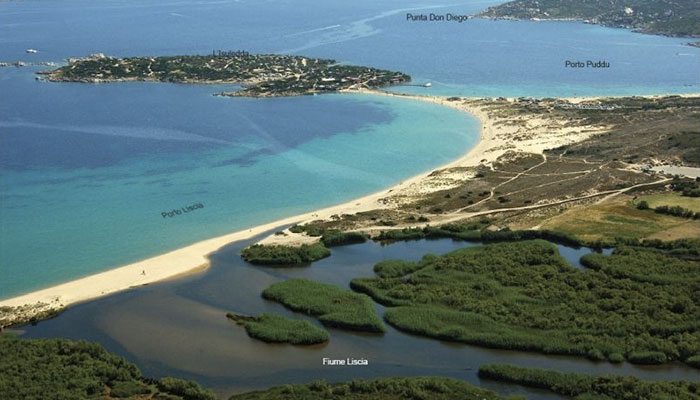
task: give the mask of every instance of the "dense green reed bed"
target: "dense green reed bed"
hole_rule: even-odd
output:
[[[700,382],[680,381],[644,381],[632,376],[607,375],[599,376],[570,373],[563,373],[551,370],[518,367],[506,364],[489,364],[482,366],[479,370],[479,378],[518,384],[524,386],[549,390],[558,394],[583,399],[611,399],[640,400],[654,399],[659,400],[700,400]]]
[[[344,383],[334,383],[330,384],[323,381],[317,381],[307,384],[298,384],[279,386],[267,390],[246,393],[232,396],[230,400],[346,400],[434,400],[499,400],[504,398],[497,394],[454,379],[438,377],[395,377],[393,378],[382,378],[371,380],[355,380]]]
[[[277,343],[288,343],[298,345],[308,345],[322,343],[328,341],[329,337],[328,332],[315,326],[307,321],[290,319],[275,313],[264,313],[254,317],[243,316],[236,314],[230,313],[226,316],[240,325],[244,326],[249,336],[266,342]]]
[[[380,318],[376,315],[372,300],[366,295],[355,293],[349,290],[345,290],[333,285],[321,283],[306,279],[291,279],[271,285],[263,291],[262,296],[266,299],[276,301],[295,311],[303,312],[317,317],[324,325],[346,329],[373,332],[384,332],[385,328]]]
[[[351,288],[368,294],[377,301],[390,307],[385,314],[386,321],[402,330],[440,339],[458,341],[487,347],[581,356],[596,360],[623,361],[651,364],[680,360],[697,366],[700,350],[700,262],[688,249],[659,249],[648,247],[618,247],[612,255],[590,254],[581,261],[590,268],[581,271],[569,265],[559,254],[555,246],[542,240],[494,244],[457,250],[442,256],[426,256],[419,262],[384,261],[375,267],[377,277],[353,279]]]
[[[177,400],[214,400],[215,396],[209,391],[200,387],[197,383],[175,378],[164,378],[157,380],[143,377],[137,367],[121,357],[109,353],[98,344],[60,339],[20,339],[3,334],[0,338],[0,399],[109,399],[114,398],[147,399],[151,398]]]
[[[322,243],[313,243],[315,244],[296,246],[268,245],[262,245],[256,244],[243,249],[241,255],[244,260],[253,264],[266,265],[295,265],[313,262],[322,259],[331,255],[330,250]]]

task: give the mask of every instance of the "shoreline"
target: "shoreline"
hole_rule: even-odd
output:
[[[223,247],[235,242],[248,239],[282,225],[307,222],[311,220],[329,218],[332,214],[355,213],[385,207],[377,200],[394,191],[418,182],[434,170],[474,161],[480,151],[484,150],[485,142],[492,144],[484,128],[486,116],[470,113],[480,121],[479,139],[476,145],[456,159],[447,164],[438,166],[385,189],[343,203],[318,210],[292,216],[213,238],[203,240],[153,257],[59,284],[0,300],[0,307],[33,307],[28,311],[32,315],[52,309],[60,309],[83,302],[123,291],[132,288],[170,279],[174,279],[205,271],[209,266],[209,256]],[[409,95],[399,95],[414,100],[431,102],[451,106],[464,112],[469,112],[448,103],[446,98]],[[352,93],[394,96],[385,92],[369,90],[354,90],[342,93]]]
[[[0,307],[16,308],[10,320],[24,320],[53,309],[59,309],[140,286],[171,279],[176,279],[206,270],[210,263],[209,256],[225,246],[238,241],[245,240],[283,225],[308,222],[319,219],[328,219],[335,214],[349,214],[388,207],[380,200],[388,195],[420,185],[433,171],[454,167],[476,166],[483,163],[489,163],[508,151],[508,138],[502,136],[501,128],[494,125],[497,120],[489,117],[486,111],[476,105],[463,101],[450,101],[448,96],[425,96],[373,90],[349,90],[341,93],[352,93],[401,97],[417,101],[425,101],[453,108],[475,117],[480,123],[478,142],[455,160],[411,177],[390,187],[350,201],[318,210],[292,216],[231,233],[197,242],[153,257],[98,273],[9,298],[0,300]],[[539,152],[557,145],[557,137],[542,131],[543,137],[529,144],[523,143],[518,150]],[[608,96],[596,96],[561,100],[597,100]],[[482,100],[482,97],[459,97],[463,100]],[[661,95],[640,97],[663,97]]]

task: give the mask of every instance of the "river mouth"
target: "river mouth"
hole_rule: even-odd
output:
[[[241,248],[261,238],[257,237],[228,245],[212,255],[210,268],[204,272],[178,280],[145,286],[72,307],[57,318],[24,328],[23,337],[57,337],[95,341],[135,363],[147,377],[175,376],[194,379],[224,396],[249,390],[290,383],[304,383],[317,379],[332,381],[389,376],[439,375],[460,379],[506,394],[521,393],[532,399],[560,398],[556,395],[478,379],[477,373],[479,366],[497,361],[532,367],[551,368],[569,372],[631,374],[643,379],[659,380],[697,379],[697,371],[678,363],[652,367],[589,361],[585,359],[489,349],[414,336],[388,326],[385,335],[370,334],[330,329],[331,339],[327,344],[311,346],[268,344],[249,338],[243,329],[230,322],[225,315],[228,311],[249,314],[273,312],[319,324],[315,319],[288,310],[279,304],[265,300],[260,295],[263,289],[275,282],[292,278],[307,278],[347,288],[352,278],[373,276],[372,268],[377,261],[394,258],[417,260],[427,253],[442,254],[458,248],[476,246],[480,243],[456,241],[449,239],[398,242],[388,245],[372,242],[333,248],[333,256],[304,267],[286,268],[259,267],[248,264],[239,257]],[[323,366],[323,359],[367,359],[369,366]],[[574,249],[559,245],[560,253],[575,267],[581,255],[588,253],[590,249]],[[376,304],[377,311],[382,315],[385,308]]]

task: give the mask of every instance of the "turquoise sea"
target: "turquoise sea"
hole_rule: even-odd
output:
[[[220,98],[212,96],[221,86],[144,83],[102,84],[98,85],[36,82],[34,73],[42,67],[0,68],[0,299],[128,263],[205,239],[368,194],[450,161],[467,151],[477,141],[478,123],[470,116],[436,105],[380,96],[330,95],[277,99]],[[214,49],[299,54],[398,70],[411,74],[416,83],[432,82],[432,89],[406,85],[392,90],[424,94],[490,96],[567,96],[700,92],[700,49],[684,46],[688,39],[659,37],[571,22],[528,22],[472,20],[461,23],[406,22],[406,12],[470,14],[497,1],[462,1],[448,5],[436,1],[326,2],[279,0],[260,1],[92,0],[0,2],[0,61],[56,61],[97,52],[119,56],[207,53]],[[612,67],[604,70],[571,70],[563,67],[565,60],[607,60]],[[199,202],[205,207],[168,219],[162,213]],[[27,47],[39,50],[37,54],[26,54]]]

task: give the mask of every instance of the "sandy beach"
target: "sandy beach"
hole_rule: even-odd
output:
[[[214,238],[201,241],[185,247],[127,265],[8,299],[0,300],[0,307],[12,307],[16,318],[25,318],[50,309],[66,307],[76,303],[115,293],[130,288],[204,270],[209,264],[209,255],[226,245],[236,241],[248,239],[279,226],[328,218],[335,214],[348,214],[390,207],[390,202],[380,201],[388,196],[413,196],[442,188],[444,183],[430,177],[431,170],[401,182],[390,188],[338,205],[316,211],[290,217]],[[487,112],[477,99],[466,99],[452,102],[445,97],[395,94],[390,92],[359,91],[366,94],[394,96],[430,102],[457,109],[475,116],[481,123],[479,142],[465,154],[453,161],[433,170],[457,167],[467,167],[491,163],[506,152],[515,151],[541,153],[546,149],[582,140],[603,130],[578,130],[564,127],[561,121],[527,120],[529,136],[524,139],[518,130],[489,117]],[[290,237],[271,235],[263,243],[286,242],[304,240],[297,235]]]

